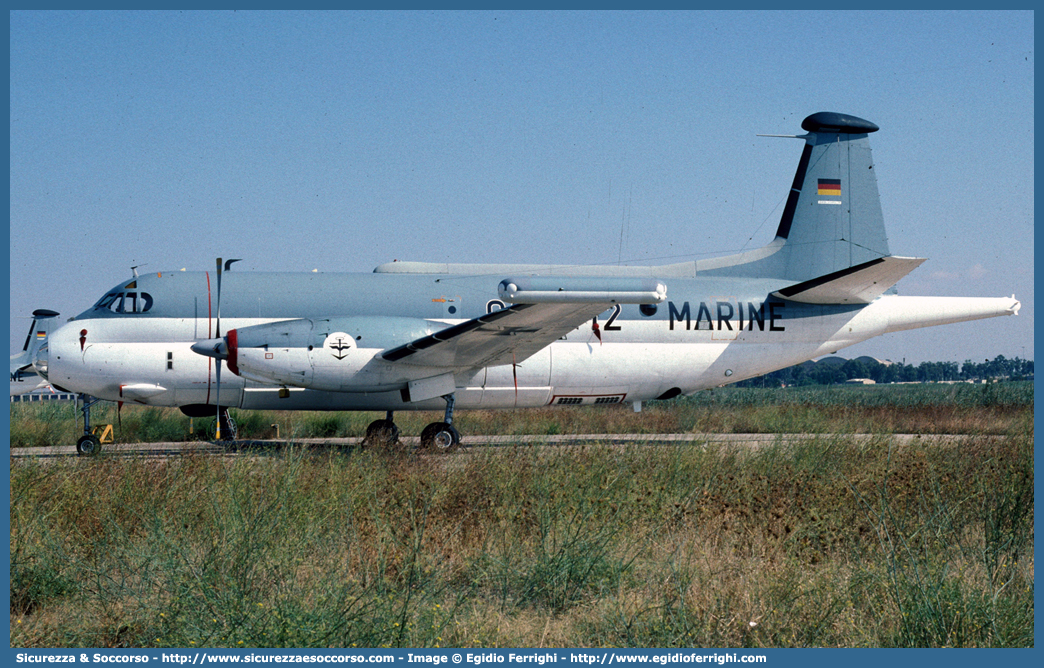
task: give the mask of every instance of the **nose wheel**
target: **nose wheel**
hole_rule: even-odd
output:
[[[99,438],[91,434],[85,434],[79,438],[76,444],[76,450],[79,455],[90,456],[98,454],[101,450],[101,443]]]
[[[100,400],[84,394],[79,395],[82,405],[81,411],[83,415],[83,435],[77,440],[76,447],[78,455],[91,456],[101,453],[101,442],[99,438],[91,433],[90,420],[90,411],[91,407]]]

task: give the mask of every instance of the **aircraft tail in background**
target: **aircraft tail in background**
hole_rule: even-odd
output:
[[[40,378],[33,366],[33,361],[39,349],[46,344],[50,332],[57,328],[57,321],[58,313],[50,310],[40,309],[33,312],[33,321],[23,347],[22,352],[11,356],[10,378],[11,386],[10,391],[11,395],[24,394],[47,384],[45,380]]]

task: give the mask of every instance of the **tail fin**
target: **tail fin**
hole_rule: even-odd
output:
[[[805,144],[775,239],[765,247],[736,255],[697,261],[695,270],[699,273],[781,279],[800,282],[812,280],[890,255],[883,220],[868,136],[879,129],[874,123],[852,116],[831,112],[819,112],[804,119],[801,127],[809,133],[802,136]]]
[[[868,136],[879,129],[875,124],[852,116],[830,112],[820,112],[803,119],[802,128],[810,133],[804,136],[806,142],[777,233],[777,239],[785,240],[781,253],[783,279],[804,281],[887,256],[889,252]]]
[[[31,365],[38,350],[44,344],[57,321],[58,312],[44,309],[38,309],[33,312],[34,318],[21,353],[11,356],[11,370],[12,376],[17,371]]]

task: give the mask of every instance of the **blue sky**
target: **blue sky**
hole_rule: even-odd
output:
[[[871,139],[891,249],[896,254],[930,259],[898,285],[901,295],[1016,296],[1024,303],[1020,316],[889,335],[842,351],[910,362],[1033,356],[1034,53],[1032,12],[524,12],[11,12],[10,121],[11,348],[20,349],[33,308],[52,308],[67,318],[82,311],[139,264],[147,271],[211,269],[216,256],[245,258],[234,270],[366,271],[391,259],[435,261],[658,264],[725,254],[762,245],[773,236],[801,149],[799,140],[757,138],[756,133],[799,134],[801,119],[817,111],[839,111],[871,120],[882,128]]]

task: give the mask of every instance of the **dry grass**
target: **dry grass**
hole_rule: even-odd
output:
[[[439,458],[360,452],[338,454],[295,448],[257,458],[190,457],[160,461],[104,458],[14,466],[11,485],[12,646],[470,646],[1031,646],[1033,642],[1033,432],[978,438],[960,449],[936,446],[893,447],[886,433],[862,445],[841,435],[750,452],[692,447],[496,448]]]

